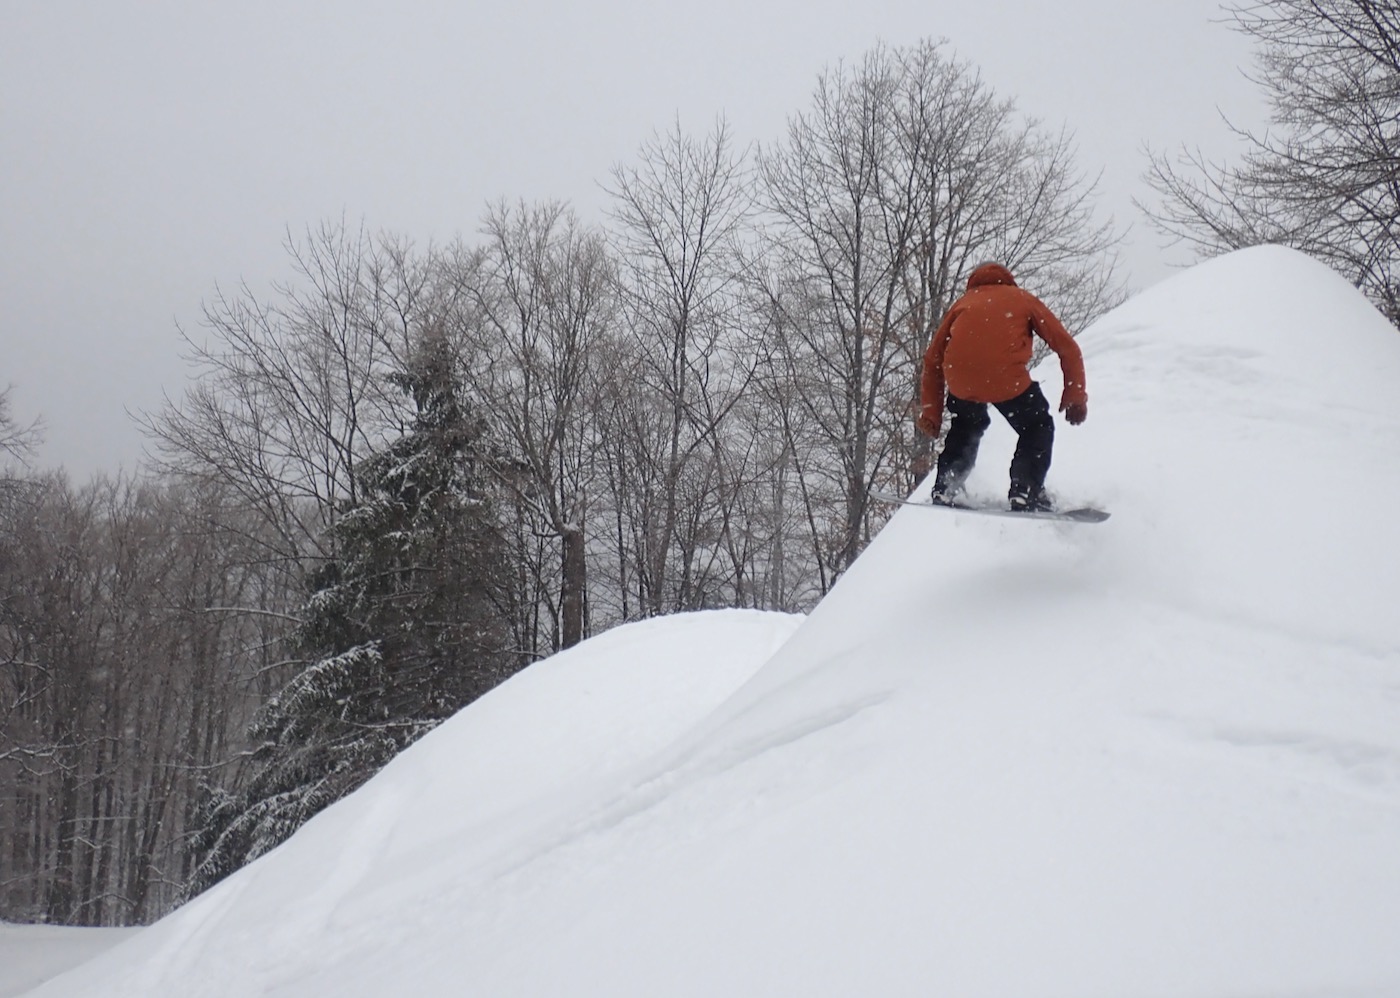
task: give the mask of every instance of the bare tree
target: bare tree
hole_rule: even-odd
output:
[[[914,215],[915,247],[904,273],[906,309],[899,349],[916,382],[926,344],[948,306],[962,293],[961,281],[979,261],[991,259],[1002,263],[1049,302],[1072,330],[1080,329],[1124,299],[1122,281],[1116,274],[1116,251],[1122,237],[1111,220],[1099,220],[1094,209],[1099,180],[1080,171],[1072,135],[1065,129],[1048,133],[1037,120],[1019,117],[1014,100],[998,97],[972,65],[949,54],[945,42],[926,41],[894,53],[899,65],[899,86],[892,114],[902,163],[908,164],[907,208]],[[912,459],[897,472],[892,486],[910,488],[931,462],[931,442],[902,418],[891,430],[898,439],[894,451]],[[1038,341],[1035,361],[1049,351]],[[918,385],[911,385],[911,399],[918,399]]]
[[[143,418],[144,427],[159,448],[159,469],[177,478],[219,483],[225,492],[269,529],[257,535],[274,541],[268,556],[296,566],[307,553],[329,554],[320,549],[341,502],[357,498],[356,467],[390,431],[409,418],[384,377],[406,354],[412,330],[436,304],[429,283],[434,270],[400,241],[349,230],[343,222],[324,224],[286,247],[300,281],[276,287],[273,300],[264,302],[247,286],[232,296],[219,291],[204,313],[206,340],[184,333],[196,380],[184,397]]]
[[[516,558],[524,577],[515,620],[521,649],[533,657],[573,645],[584,637],[588,580],[585,535],[597,437],[594,398],[603,339],[611,333],[616,314],[613,267],[600,234],[586,230],[564,205],[552,202],[533,206],[497,204],[489,210],[482,229],[487,243],[480,251],[459,250],[452,268],[463,298],[466,375],[496,431],[498,476],[516,513]]]
[[[0,918],[78,924],[128,924],[152,919],[170,909],[187,869],[186,842],[197,784],[224,762],[256,698],[256,676],[274,662],[279,646],[268,641],[259,619],[219,611],[254,599],[261,580],[247,551],[229,547],[235,536],[204,531],[208,496],[126,480],[96,482],[76,491],[60,476],[44,476],[21,502],[4,507],[6,529],[0,541],[0,747]]]
[[[1173,157],[1151,152],[1147,180],[1162,198],[1160,206],[1140,206],[1162,232],[1207,254],[1263,243],[1287,244],[1323,259],[1363,290],[1394,325],[1400,325],[1400,120],[1400,12],[1393,3],[1376,0],[1273,0],[1228,7],[1235,28],[1258,43],[1256,83],[1265,91],[1271,110],[1271,126],[1262,133],[1235,128],[1246,150],[1238,164],[1216,164],[1185,148]]]
[[[911,437],[909,415],[924,347],[971,262],[995,257],[1035,281],[1049,300],[1072,320],[1090,318],[1119,299],[1112,276],[1114,228],[1093,218],[1094,183],[1074,170],[1074,147],[1068,134],[1046,135],[1035,121],[1018,120],[1012,102],[997,97],[969,64],[950,57],[943,42],[925,42],[909,49],[874,48],[856,66],[839,65],[819,76],[810,110],[792,117],[785,141],[763,152],[760,159],[765,204],[771,216],[766,289],[772,312],[773,391],[780,392],[791,454],[806,455],[799,486],[823,588],[850,565],[870,536],[869,487],[894,478],[906,485],[927,459],[927,445]]]
[[[10,395],[12,387],[0,388],[0,458],[7,457],[11,460],[23,462],[32,454],[40,439],[41,423],[37,420],[27,424],[19,422],[12,412]]]
[[[624,611],[647,615],[706,605],[713,593],[721,513],[728,489],[720,439],[721,427],[745,389],[753,370],[738,341],[742,295],[737,251],[751,208],[744,156],[733,151],[727,125],[722,120],[701,140],[687,135],[679,125],[643,144],[636,165],[614,167],[609,187],[627,339],[612,371],[614,390],[603,439],[609,448],[610,488],[620,519],[622,590],[635,595],[636,605]]]
[[[909,207],[912,186],[896,171],[897,146],[891,111],[899,83],[898,64],[887,49],[877,47],[852,70],[843,65],[819,75],[810,111],[790,118],[786,143],[765,152],[761,160],[767,207],[778,219],[772,251],[779,261],[773,299],[786,315],[772,327],[783,335],[777,346],[791,387],[802,406],[800,426],[818,437],[828,460],[821,466],[830,476],[820,487],[809,477],[805,491],[823,576],[829,582],[853,561],[865,541],[864,528],[869,477],[885,455],[878,427],[884,416],[881,396],[901,358],[891,331],[902,318],[901,277],[914,249],[914,219]],[[808,449],[794,439],[794,451]]]

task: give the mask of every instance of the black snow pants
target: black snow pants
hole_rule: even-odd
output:
[[[1033,382],[1026,391],[1012,399],[994,404],[1018,435],[1018,442],[1011,462],[1009,498],[1032,498],[1040,495],[1051,463],[1054,433],[1054,420],[1038,383]],[[945,495],[953,495],[960,489],[975,463],[981,438],[991,423],[986,404],[959,399],[950,393],[946,399],[951,419],[937,467],[935,491]]]

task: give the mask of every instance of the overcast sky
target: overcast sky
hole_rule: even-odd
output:
[[[1134,286],[1151,285],[1184,257],[1161,249],[1129,201],[1142,190],[1143,143],[1161,149],[1187,143],[1220,157],[1236,150],[1219,116],[1254,125],[1264,113],[1257,91],[1240,74],[1251,56],[1247,41],[1224,25],[1216,0],[985,0],[950,4],[931,0],[597,0],[592,4],[527,0],[398,1],[0,0],[0,386],[12,383],[17,414],[47,422],[42,465],[64,465],[77,477],[136,464],[143,444],[125,411],[151,408],[186,384],[176,324],[198,327],[201,303],[218,284],[262,286],[285,272],[284,233],[342,215],[425,242],[475,232],[484,204],[499,197],[571,200],[586,219],[600,216],[599,182],[652,133],[674,122],[701,133],[722,113],[741,143],[779,138],[788,115],[805,108],[818,71],[841,58],[856,60],[879,40],[898,46],[941,35],[1026,113],[1076,132],[1083,169],[1102,172],[1103,212],[1134,228],[1123,259]]]

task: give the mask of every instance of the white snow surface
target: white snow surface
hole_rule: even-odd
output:
[[[49,978],[87,960],[140,930],[127,928],[79,928],[42,925],[19,925],[0,922],[0,998],[10,998],[28,991]]]
[[[1206,262],[1141,294],[1082,333],[1092,406],[1084,427],[1060,427],[1050,485],[1062,503],[1092,501],[1114,512],[1102,526],[1025,522],[903,507],[809,618],[729,611],[622,627],[531,668],[463,711],[268,856],[138,935],[34,992],[46,996],[334,995],[649,996],[1400,996],[1400,527],[1400,336],[1340,277],[1296,252],[1265,246]],[[1004,491],[1012,435],[995,417],[972,486],[988,495]],[[1061,390],[1054,360],[1040,371],[1052,401]]]

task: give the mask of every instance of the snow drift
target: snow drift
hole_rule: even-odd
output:
[[[22,994],[55,975],[88,959],[141,930],[137,928],[99,928],[0,923],[0,998],[10,998]]]
[[[618,630],[551,662],[534,667],[453,719],[279,849],[157,925],[34,993],[45,995],[960,995],[1400,995],[1400,644],[1393,623],[1400,586],[1394,506],[1400,494],[1400,338],[1356,291],[1321,265],[1288,250],[1260,247],[1205,263],[1140,295],[1082,334],[1091,400],[1088,424],[1060,429],[1049,487],[1065,501],[1096,501],[1115,512],[1108,524],[1086,528],[902,508],[838,586],[783,644],[794,619],[721,613]],[[1004,492],[1011,434],[994,420],[971,489]],[[1041,369],[1049,397],[1058,397],[1057,372]]]

